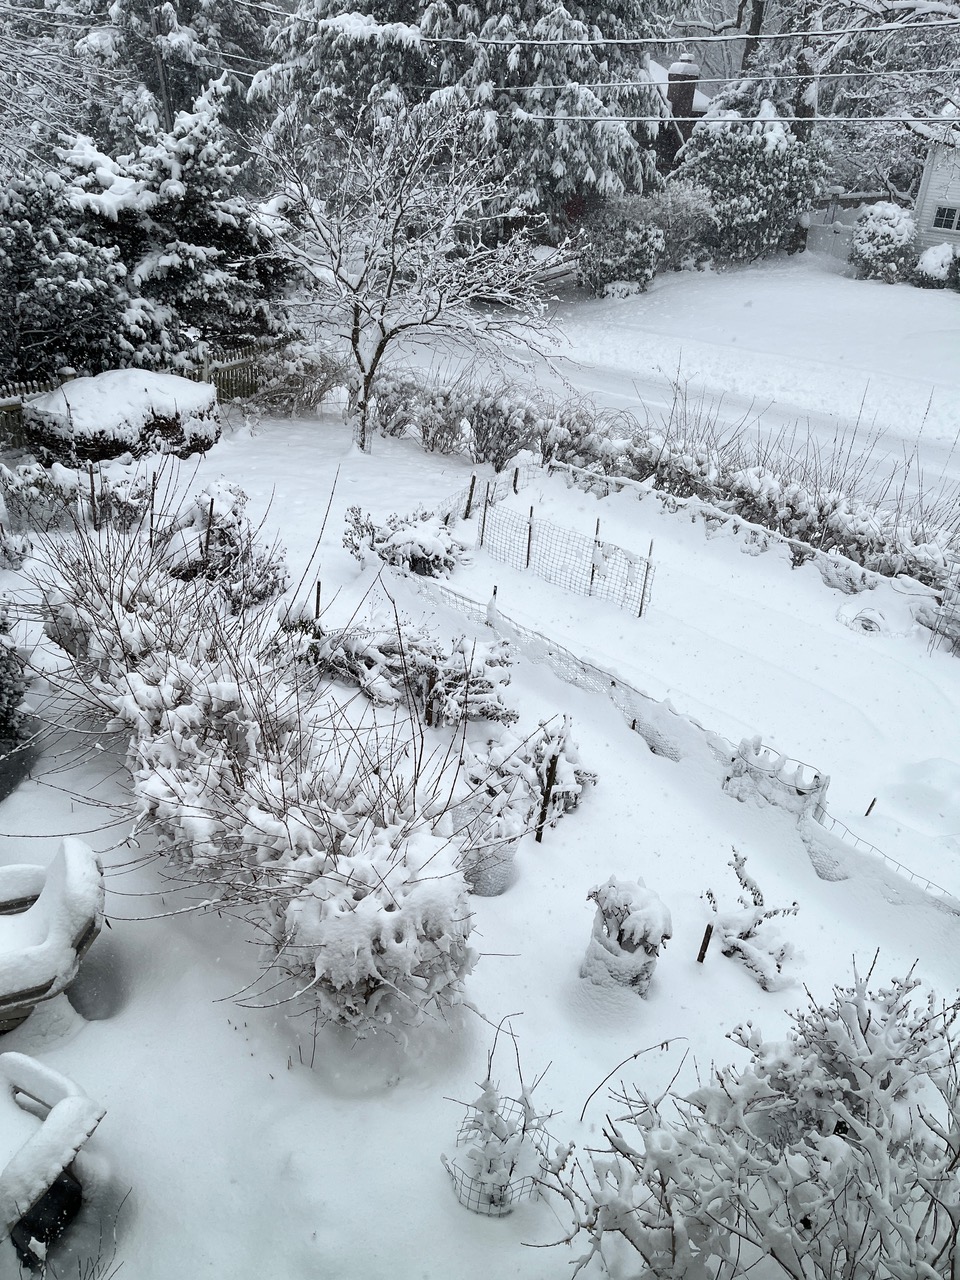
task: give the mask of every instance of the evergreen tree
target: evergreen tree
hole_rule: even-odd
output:
[[[75,215],[64,200],[63,183],[53,172],[42,179],[27,174],[9,182],[0,193],[0,292],[5,304],[0,311],[0,368],[17,379],[47,378],[56,369],[68,364],[84,372],[99,372],[117,362],[117,353],[128,344],[126,272],[116,247],[91,242],[77,230]]]
[[[143,110],[131,110],[131,103],[146,94],[162,129],[171,133],[178,112],[192,110],[194,101],[212,81],[225,77],[235,91],[227,103],[225,121],[232,130],[242,128],[247,121],[246,86],[251,74],[262,66],[266,28],[254,8],[237,0],[167,0],[158,6],[149,0],[66,0],[76,25],[75,48],[85,60],[90,78],[99,77],[101,93],[90,102],[90,116],[83,129],[109,150],[114,151],[132,144]]]
[[[367,0],[361,13],[343,10],[349,0],[302,0],[294,14],[270,33],[276,64],[254,80],[253,96],[273,98],[279,122],[314,112],[346,124],[356,121],[358,106],[448,100],[481,114],[483,150],[498,165],[505,205],[543,214],[554,227],[563,225],[589,198],[640,190],[654,173],[653,143],[657,126],[649,121],[632,122],[621,117],[660,115],[663,100],[651,83],[642,51],[602,42],[656,34],[667,12],[654,18],[638,0],[605,0],[566,6],[547,0],[481,0],[470,7],[437,0],[423,9],[401,0]]]
[[[233,159],[220,112],[228,90],[224,76],[197,99],[193,111],[178,113],[172,132],[157,131],[150,117],[139,121],[140,144],[134,153],[113,159],[99,150],[89,138],[79,138],[60,154],[70,175],[68,195],[86,235],[100,247],[116,246],[126,269],[132,309],[138,316],[143,330],[138,348],[129,354],[133,363],[155,365],[198,343],[234,344],[251,340],[277,327],[271,304],[282,274],[269,256],[270,240],[245,198],[236,191],[241,168]]]
[[[791,129],[788,105],[772,74],[746,79],[715,100],[706,118],[698,124],[680,153],[677,178],[704,188],[710,195],[717,223],[711,242],[718,260],[749,261],[796,245],[799,221],[825,182],[828,170],[825,150],[817,138],[804,139]]]
[[[489,147],[505,177],[514,174],[522,176],[510,194],[522,208],[542,212],[553,225],[561,225],[592,198],[640,191],[653,178],[656,123],[633,123],[619,118],[659,116],[663,101],[651,82],[643,47],[596,43],[658,34],[658,22],[670,15],[661,9],[656,19],[641,4],[612,0],[564,5],[548,0],[481,0],[470,7],[437,0],[424,12],[424,33],[468,41],[441,45],[440,78],[483,114]]]

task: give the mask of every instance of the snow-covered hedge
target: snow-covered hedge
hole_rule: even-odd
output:
[[[734,457],[712,439],[709,429],[700,431],[695,416],[686,430],[643,422],[627,413],[606,414],[583,400],[557,403],[534,401],[519,393],[514,418],[523,417],[533,431],[542,462],[558,462],[595,473],[602,489],[604,476],[648,483],[654,489],[683,499],[700,498],[721,512],[769,529],[792,543],[797,564],[803,563],[805,546],[843,558],[864,569],[887,576],[904,574],[936,588],[945,582],[947,559],[955,537],[948,520],[895,506],[885,507],[844,492],[833,477],[823,481],[815,471],[797,476],[777,472],[767,460],[752,465],[738,452]],[[402,397],[395,382],[397,423],[416,421],[417,383],[405,383]],[[430,395],[430,404],[459,405],[458,393]],[[850,591],[856,587],[852,574],[838,568],[835,583]],[[679,420],[690,419],[690,406],[680,405]],[[824,563],[823,572],[834,572]]]
[[[958,264],[960,257],[955,246],[947,242],[926,248],[917,261],[910,278],[912,283],[920,287],[939,289],[945,288],[951,285],[958,288]]]
[[[220,436],[220,421],[215,387],[170,374],[123,368],[67,382],[57,390],[23,404],[23,428],[26,444],[45,462],[76,466],[78,462],[96,461],[129,453],[138,458],[155,451],[184,457],[209,449]]]
[[[642,201],[630,196],[606,202],[589,221],[584,232],[584,240],[578,255],[578,280],[598,296],[620,296],[644,291],[656,273],[665,248],[664,232],[646,220]]]
[[[860,279],[876,279],[894,283],[904,278],[913,259],[916,225],[911,215],[901,207],[891,202],[879,202],[862,213],[856,223],[850,259]]]
[[[398,435],[406,432],[417,436],[427,451],[445,453],[466,453],[477,462],[488,462],[499,472],[522,450],[535,447],[541,431],[542,411],[536,401],[507,384],[476,388],[468,383],[431,384],[415,378],[387,375],[378,379],[375,389],[377,425],[385,435]]]

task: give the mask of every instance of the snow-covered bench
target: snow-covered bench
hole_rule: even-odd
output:
[[[84,1094],[71,1080],[34,1059],[17,1052],[0,1053],[0,1275],[13,1274],[14,1250],[20,1261],[41,1261],[47,1244],[57,1237],[76,1215],[82,1199],[81,1185],[72,1166],[75,1158],[104,1115],[104,1109]]]
[[[102,927],[104,895],[102,865],[97,855],[86,844],[75,838],[65,838],[49,867],[22,865],[0,867],[0,1033],[11,1030],[25,1020],[37,1004],[63,992],[75,978],[81,960]]]

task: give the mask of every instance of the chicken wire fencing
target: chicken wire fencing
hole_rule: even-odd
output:
[[[668,700],[659,701],[606,670],[583,659],[554,640],[519,623],[502,613],[494,600],[485,606],[437,582],[412,577],[405,579],[426,597],[439,601],[478,625],[488,626],[515,646],[527,660],[548,666],[561,679],[589,693],[600,693],[615,705],[632,731],[641,736],[653,753],[675,761],[696,757],[713,769],[719,764],[726,770],[734,759],[744,758],[743,747],[710,730],[691,717],[676,711]],[[925,876],[915,872],[858,835],[828,812],[824,804],[826,786],[816,786],[817,800],[809,815],[815,823],[854,849],[876,856],[894,871],[934,897],[945,909],[960,913],[960,904],[955,894]],[[799,779],[802,790],[822,775],[812,766],[786,757],[761,743],[761,751],[777,761],[767,771],[771,785],[782,788],[787,796],[797,794]]]
[[[653,579],[652,546],[646,557],[600,539],[599,520],[593,538],[536,518],[534,506],[526,516],[513,509],[498,506],[510,493],[518,494],[542,468],[530,463],[513,468],[501,478],[478,485],[476,475],[467,487],[443,501],[434,510],[448,522],[476,516],[479,522],[477,544],[495,559],[520,571],[530,571],[543,580],[577,594],[605,600],[641,618],[648,608]]]
[[[931,650],[945,644],[948,648],[950,653],[960,655],[960,553],[952,553],[948,558],[948,577],[936,615],[929,647]]]

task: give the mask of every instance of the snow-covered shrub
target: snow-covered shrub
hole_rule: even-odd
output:
[[[160,550],[161,562],[172,576],[184,580],[199,577],[218,585],[235,613],[275,597],[285,590],[289,580],[283,549],[277,546],[265,549],[258,544],[255,530],[245,513],[248,497],[238,486],[212,481],[188,503],[182,505],[168,524],[157,529],[155,534]]]
[[[451,652],[442,656],[437,664],[436,679],[427,699],[426,724],[457,726],[465,720],[483,720],[512,725],[518,718],[518,713],[504,704],[501,693],[509,683],[508,669],[514,660],[506,641],[484,642],[462,638],[455,642]]]
[[[21,532],[43,532],[72,525],[76,518],[74,510],[79,486],[77,473],[55,463],[49,470],[38,463],[19,465],[12,470],[0,464],[0,488],[6,508],[8,520],[13,530]]]
[[[862,213],[856,222],[850,260],[860,279],[876,279],[894,283],[904,278],[913,259],[913,249],[916,236],[916,224],[908,211],[891,202],[879,202]]]
[[[800,220],[821,187],[826,174],[825,160],[819,141],[802,141],[780,117],[782,113],[769,98],[750,103],[736,102],[736,91],[731,89],[730,106],[717,99],[705,119],[695,125],[693,133],[680,152],[676,179],[708,191],[716,219],[710,246],[718,260],[749,261],[793,245]]]
[[[730,762],[729,773],[723,785],[726,792],[741,801],[759,800],[788,810],[799,815],[813,811],[821,804],[830,780],[802,763],[789,761],[785,755],[763,745],[758,737],[742,740]]]
[[[327,631],[315,620],[302,621],[297,627],[297,654],[322,676],[357,685],[372,702],[382,706],[405,702],[416,707],[428,727],[459,726],[466,720],[482,720],[510,724],[519,716],[503,702],[502,694],[509,682],[508,669],[514,660],[505,641],[487,642],[457,639],[449,651],[422,626],[375,618],[367,625]]]
[[[932,995],[915,1000],[918,983],[912,972],[875,991],[857,973],[851,986],[835,989],[831,1001],[797,1012],[786,1040],[770,1042],[751,1024],[735,1028],[729,1038],[750,1055],[745,1067],[720,1067],[708,1084],[684,1096],[621,1089],[615,1096],[617,1118],[605,1121],[602,1147],[594,1142],[588,1162],[571,1161],[569,1148],[553,1162],[549,1184],[564,1197],[574,1220],[568,1239],[584,1234],[589,1246],[580,1266],[593,1259],[611,1275],[653,1275],[668,1280],[743,1280],[756,1275],[784,1280],[873,1280],[878,1276],[952,1280],[960,1266],[960,1188],[955,1175],[960,1156],[960,1060],[956,1038],[957,1002],[944,1006]]]
[[[624,881],[611,876],[606,883],[594,887],[586,897],[597,905],[590,940],[580,971],[580,976],[598,985],[617,984],[635,989],[641,997],[645,996],[655,971],[660,950],[672,935],[671,914],[655,892],[646,888],[642,880]]]
[[[386,827],[364,824],[355,835],[346,832],[330,868],[289,899],[276,937],[277,967],[308,988],[322,1017],[364,1034],[380,1029],[393,1018],[415,1022],[432,1003],[457,1003],[462,985],[476,958],[468,943],[471,925],[464,878],[454,869],[451,846],[422,825],[410,833],[404,821]]]
[[[496,1039],[487,1061],[487,1075],[479,1086],[480,1094],[474,1102],[465,1105],[467,1113],[457,1135],[458,1155],[451,1161],[442,1155],[441,1160],[451,1177],[460,1203],[477,1213],[493,1217],[507,1216],[517,1203],[534,1195],[546,1166],[548,1139],[544,1124],[551,1116],[537,1111],[532,1098],[534,1086],[528,1087],[519,1078],[518,1098],[505,1097],[492,1077]]]
[[[22,705],[26,689],[23,659],[20,655],[10,633],[9,603],[3,602],[0,606],[0,742],[8,746],[22,738],[23,720]]]
[[[24,534],[10,533],[0,524],[0,569],[19,570],[31,553],[32,544],[29,538]]]
[[[675,270],[691,269],[703,266],[710,256],[710,240],[716,226],[716,217],[710,195],[706,188],[684,181],[668,180],[660,191],[643,197],[642,202],[643,218],[651,226],[659,229],[664,236],[663,266]]]
[[[321,403],[333,390],[346,385],[348,374],[343,362],[322,349],[297,340],[281,347],[265,349],[257,364],[258,382],[257,391],[247,399],[253,409],[266,415],[281,417],[301,417],[313,415]]]
[[[783,966],[793,955],[792,943],[776,940],[766,926],[771,919],[797,914],[797,902],[786,908],[765,908],[764,896],[757,883],[746,871],[746,857],[733,849],[734,858],[728,864],[734,871],[742,890],[738,900],[738,907],[730,911],[720,911],[715,894],[710,888],[703,894],[716,915],[722,955],[736,959],[765,991],[779,990],[791,981],[783,975]]]
[[[238,620],[223,592],[202,578],[172,578],[145,534],[136,543],[108,527],[77,532],[84,548],[61,547],[56,570],[44,584],[49,635],[75,659],[74,672],[87,708],[99,706],[109,729],[129,734],[128,762],[141,825],[149,826],[173,865],[211,886],[222,904],[242,911],[268,945],[268,965],[287,983],[291,998],[305,990],[321,1015],[364,1034],[398,1018],[415,1023],[432,1003],[455,1004],[473,958],[468,945],[470,922],[458,843],[432,831],[448,787],[440,777],[427,781],[410,746],[415,724],[401,707],[392,726],[350,718],[327,700],[328,686],[298,680],[299,667],[282,652],[266,611]]]
[[[371,552],[386,563],[415,574],[434,577],[446,576],[467,557],[468,550],[465,544],[455,537],[440,516],[430,512],[420,511],[409,517],[391,514],[384,525],[377,525],[369,515],[363,515],[358,507],[350,507],[346,513],[347,529],[342,543],[361,564]]]
[[[919,287],[939,289],[947,287],[950,282],[957,254],[956,247],[948,242],[939,245],[928,247],[920,255],[910,277],[911,282]]]
[[[166,373],[125,369],[109,371],[90,378],[79,378],[23,405],[23,435],[28,445],[44,463],[54,461],[69,466],[116,457],[128,452],[137,458],[156,451],[184,457],[209,449],[220,437],[220,420],[215,387]]]
[[[664,232],[648,219],[644,202],[634,196],[606,200],[584,229],[584,239],[578,254],[578,279],[597,296],[623,295],[644,291],[656,273],[665,245]]]
[[[466,453],[476,462],[489,462],[498,473],[517,453],[534,446],[542,430],[542,408],[532,399],[508,384],[476,386],[469,383],[433,384],[421,379],[384,375],[377,379],[375,408],[376,420],[382,433],[387,435],[414,434],[428,451],[447,454]]]

